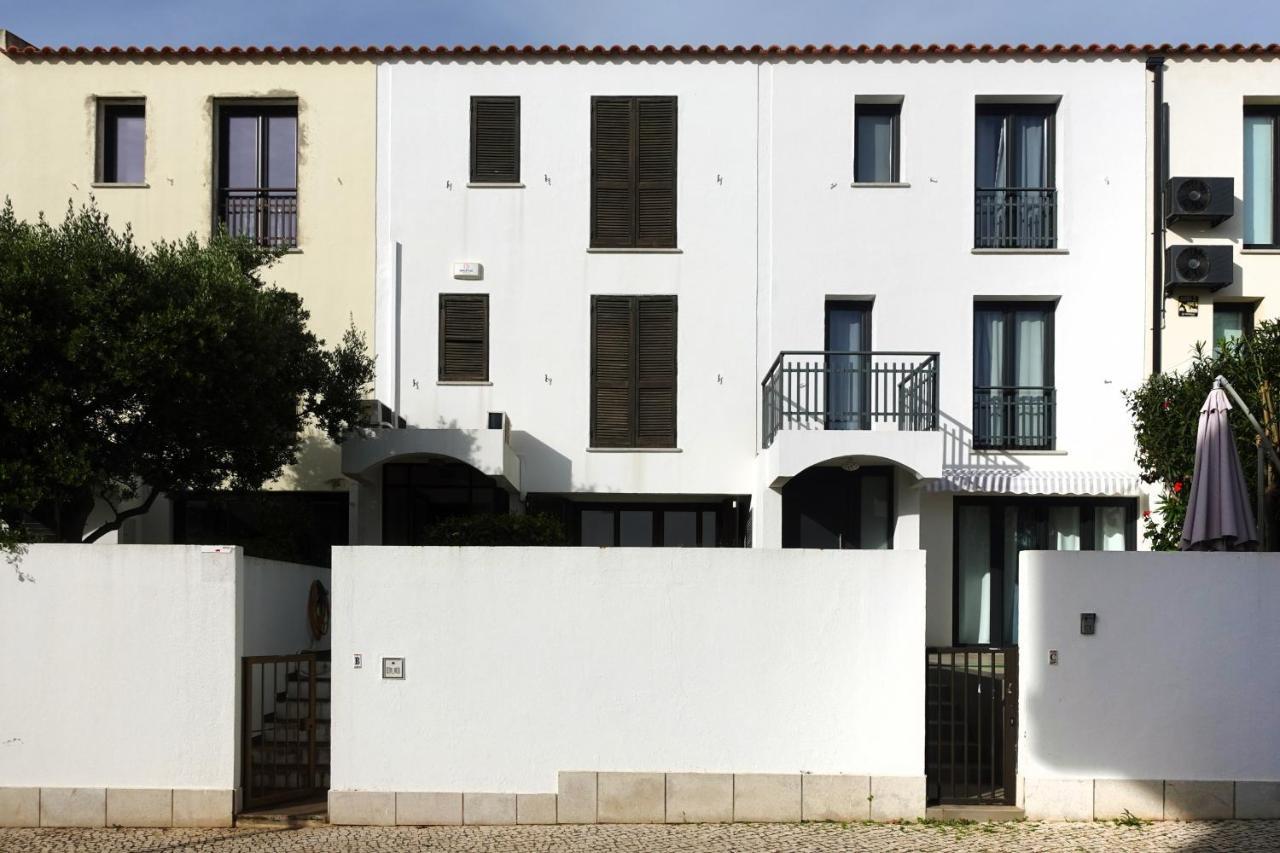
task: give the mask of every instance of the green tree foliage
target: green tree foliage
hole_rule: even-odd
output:
[[[20,221],[7,202],[0,214],[0,515],[7,540],[23,539],[24,522],[33,519],[48,528],[59,541],[92,541],[148,508],[159,494],[183,490],[256,489],[296,461],[304,428],[313,425],[338,442],[357,422],[360,397],[373,376],[363,338],[353,328],[331,349],[307,330],[308,314],[297,295],[266,284],[260,276],[279,253],[219,234],[203,245],[193,237],[141,248],[128,229],[119,234],[94,205],[69,210],[62,224]],[[97,501],[113,509],[114,517],[85,536],[85,524]]]
[[[445,518],[429,526],[425,533],[425,545],[500,546],[560,546],[569,544],[564,524],[553,516],[544,514],[500,515],[487,513],[474,515]]]
[[[1138,462],[1144,481],[1161,484],[1162,492],[1157,501],[1158,519],[1148,516],[1144,521],[1147,538],[1154,550],[1175,550],[1180,537],[1193,470],[1199,411],[1219,374],[1228,379],[1266,431],[1272,444],[1280,445],[1276,416],[1276,384],[1280,379],[1280,323],[1264,320],[1249,339],[1221,343],[1216,354],[1199,345],[1188,367],[1181,372],[1153,375],[1138,389],[1125,394],[1136,432]],[[1230,419],[1241,463],[1252,495],[1256,465],[1256,434],[1240,411],[1233,409]],[[1268,528],[1277,530],[1277,472],[1268,465],[1267,484]]]

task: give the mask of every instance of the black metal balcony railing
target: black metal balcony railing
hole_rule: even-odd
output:
[[[244,236],[263,246],[276,247],[293,247],[297,245],[298,196],[296,189],[227,188],[219,191],[218,202],[218,219],[231,236]]]
[[[974,409],[973,420],[974,446],[978,448],[997,449],[1052,450],[1055,443],[1055,388],[1041,386],[979,386],[974,388]]]
[[[938,429],[939,353],[848,351],[781,351],[762,383],[762,447],[769,448],[780,429],[866,430],[876,423],[894,423],[899,430],[921,431]]]
[[[974,247],[981,249],[1056,249],[1056,188],[976,188],[975,193],[975,230]]]

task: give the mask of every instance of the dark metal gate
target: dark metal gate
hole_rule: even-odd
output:
[[[926,661],[926,728],[925,761],[930,804],[1015,804],[1018,731],[1017,648],[955,648],[927,648]]]
[[[289,655],[246,657],[242,659],[242,774],[243,810],[324,796],[328,786],[329,669],[328,652]]]

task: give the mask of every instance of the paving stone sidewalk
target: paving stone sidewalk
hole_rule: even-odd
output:
[[[178,830],[128,830],[0,829],[0,852],[11,853],[157,853],[175,851],[202,853],[396,853],[406,851],[538,853],[704,851],[711,853],[787,853],[841,851],[1026,851],[1030,853],[1113,851],[1280,851],[1280,821],[1157,823],[1135,828],[1102,823],[910,824],[743,824],[676,826],[611,826],[380,828],[328,827],[293,829]]]

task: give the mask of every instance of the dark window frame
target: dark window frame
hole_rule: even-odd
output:
[[[854,124],[854,182],[866,184],[883,183],[878,181],[864,181],[859,176],[860,170],[858,137],[859,133],[859,119],[863,116],[888,116],[891,120],[890,180],[886,183],[897,183],[901,182],[900,157],[900,134],[902,101],[884,103],[855,103]]]
[[[279,241],[279,245],[287,249],[295,249],[300,245],[301,225],[300,200],[302,127],[301,112],[297,100],[291,99],[231,99],[215,102],[214,140],[213,139],[215,174],[213,184],[212,227],[215,231],[223,225],[222,195],[232,189],[253,189],[260,192],[293,193],[292,225],[292,238]],[[258,120],[255,188],[234,188],[229,185],[229,145],[225,142],[229,138],[230,118],[251,117]],[[270,137],[269,122],[264,120],[271,117],[293,117],[294,123],[293,186],[264,186],[271,178],[267,173],[270,149]],[[259,233],[255,239],[260,243],[272,244]]]
[[[1211,330],[1216,324],[1217,314],[1220,312],[1240,315],[1242,319],[1241,326],[1244,338],[1248,339],[1253,336],[1258,305],[1258,301],[1213,301],[1211,308]],[[1218,342],[1215,335],[1215,339],[1211,341],[1211,351],[1216,353]]]
[[[589,178],[590,187],[589,246],[594,249],[676,249],[679,244],[679,144],[679,96],[621,96],[591,96]],[[629,149],[631,206],[635,209],[630,240],[622,245],[603,240],[597,233],[596,155],[598,150],[597,129],[597,106],[603,103],[628,103],[631,109],[630,145]],[[671,157],[673,163],[672,178],[672,207],[671,238],[669,242],[661,240],[641,240],[639,236],[639,191],[640,129],[639,106],[643,102],[671,103],[673,116]]]
[[[1243,131],[1243,119],[1253,117],[1264,117],[1271,120],[1272,128],[1272,185],[1271,189],[1272,211],[1272,240],[1266,243],[1241,243],[1244,249],[1271,249],[1280,248],[1280,208],[1276,207],[1280,199],[1280,124],[1280,105],[1250,105],[1244,107],[1241,126]],[[1248,204],[1248,198],[1243,196],[1247,189],[1242,186],[1242,202],[1241,215],[1243,220],[1244,211]],[[1241,153],[1242,158],[1241,163],[1243,175],[1243,147]]]
[[[1003,533],[1004,515],[997,510],[1011,506],[1031,508],[1037,515],[1035,521],[1037,538],[1036,547],[1020,550],[1054,550],[1046,547],[1048,509],[1057,506],[1077,506],[1081,508],[1080,529],[1081,551],[1095,551],[1096,511],[1099,507],[1123,507],[1125,511],[1125,551],[1135,551],[1137,546],[1138,499],[1133,497],[1021,496],[1017,495],[956,495],[952,502],[952,647],[976,647],[999,646],[1003,645],[1004,575],[1009,569],[1004,563],[1004,536],[996,533]],[[961,579],[959,526],[961,508],[966,506],[985,506],[994,510],[989,513],[992,577],[989,583],[990,597],[988,612],[993,621],[989,627],[990,643],[965,643],[960,640],[960,601]]]
[[[491,323],[489,294],[465,293],[440,293],[438,304],[438,382],[488,382],[490,374],[489,364],[490,358]],[[463,371],[447,373],[446,345],[451,340],[447,320],[447,304],[451,301],[474,303],[483,305],[483,334],[480,342],[483,353],[483,370],[478,374],[469,374]]]
[[[695,536],[699,544],[695,546],[670,546],[702,548],[742,547],[737,511],[732,505],[733,497],[715,501],[671,502],[649,501],[637,502],[615,501],[573,501],[570,507],[571,519],[571,541],[575,547],[665,547],[665,512],[694,512],[696,517]],[[621,540],[621,514],[625,511],[646,511],[652,513],[652,546],[623,546],[618,544]],[[582,514],[586,511],[612,512],[613,546],[582,545]],[[716,516],[715,542],[709,546],[701,544],[704,532],[704,512],[713,512]]]
[[[679,301],[676,295],[601,295],[591,296],[589,391],[590,396],[589,417],[589,447],[606,449],[678,448],[679,428],[678,392],[679,388]],[[613,444],[601,443],[596,434],[597,412],[598,355],[597,350],[597,305],[602,300],[628,300],[631,313],[631,339],[629,345],[630,375],[630,409],[629,414],[630,444]],[[640,304],[647,301],[669,301],[672,307],[673,328],[672,377],[671,439],[669,444],[642,444],[639,437],[640,411],[640,345],[642,333],[640,327]]]
[[[476,184],[508,184],[520,182],[521,166],[521,96],[470,96],[470,182]],[[513,108],[513,129],[514,159],[512,171],[499,175],[481,175],[478,170],[477,131],[477,106],[482,106],[487,104],[510,104]]]
[[[971,340],[971,388],[975,404],[977,399],[976,390],[979,386],[976,373],[978,368],[977,351],[977,315],[979,311],[1001,311],[1004,315],[1004,327],[1002,343],[1002,357],[1003,373],[1001,386],[1016,387],[1017,363],[1016,328],[1015,316],[1018,311],[1042,311],[1046,314],[1045,339],[1044,387],[1055,391],[1053,406],[1046,445],[1042,447],[1010,442],[984,442],[979,449],[1040,450],[1056,450],[1056,428],[1057,422],[1056,399],[1056,318],[1057,300],[1034,301],[976,300],[973,304],[973,324]],[[977,424],[973,423],[974,443],[977,447]]]
[[[1056,131],[1058,103],[994,102],[983,102],[976,103],[974,130],[974,190],[991,189],[1056,189],[1057,136]],[[1046,136],[1046,181],[1044,186],[1038,187],[983,187],[977,183],[979,165],[981,161],[977,140],[977,118],[983,116],[997,116],[1003,119],[1005,127],[1005,138],[1011,141],[1016,138],[1012,131],[1012,121],[1017,116],[1041,116],[1046,118],[1045,132]],[[1020,145],[1016,152],[1011,149],[1009,156],[1009,171],[1014,170],[1014,157],[1022,158],[1023,154]]]
[[[146,184],[146,153],[147,123],[145,98],[97,98],[97,123],[95,165],[95,182],[102,184],[127,185]],[[124,182],[119,180],[116,171],[116,159],[118,140],[112,119],[117,116],[141,117],[143,121],[142,180],[138,182]]]
[[[824,304],[823,349],[830,352],[831,309],[862,311],[864,317],[858,349],[869,353],[872,348],[872,334],[874,299],[827,299]],[[872,380],[869,374],[861,384],[860,412],[864,415],[857,429],[870,429],[870,419]],[[824,396],[829,402],[832,398],[831,390],[833,357],[828,355],[823,358],[828,372],[826,376]],[[824,420],[824,428],[833,429],[830,410]]]

